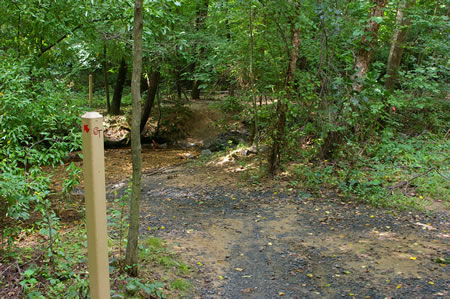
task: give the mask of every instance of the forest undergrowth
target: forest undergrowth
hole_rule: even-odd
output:
[[[342,202],[359,202],[387,211],[405,210],[412,213],[432,214],[436,211],[449,211],[449,120],[448,5],[445,1],[377,0],[345,1],[242,1],[188,0],[138,1],[136,5],[144,5],[141,59],[135,59],[143,70],[140,80],[134,80],[135,96],[142,93],[141,137],[147,146],[162,153],[154,169],[176,164],[187,157],[194,158],[199,169],[218,157],[227,157],[240,169],[239,178],[254,188],[281,182],[301,197],[318,199],[330,192],[338,195]],[[129,147],[131,122],[131,68],[133,39],[134,11],[130,2],[119,0],[113,2],[68,0],[45,3],[41,1],[7,1],[1,4],[6,12],[0,16],[0,297],[37,298],[57,297],[84,298],[87,294],[86,244],[81,162],[81,115],[88,111],[99,111],[107,117],[105,127],[121,131],[107,145],[113,147]],[[114,193],[115,185],[127,185],[131,166],[128,160],[110,187],[109,210],[112,285],[115,297],[151,296],[156,297],[185,296],[194,288],[188,281],[190,268],[159,239],[149,239],[140,244],[142,275],[134,278],[127,275],[122,259],[127,237],[128,192]],[[188,140],[203,129],[209,138],[219,129],[223,132],[235,132],[250,137],[237,148],[251,154],[241,156],[235,152],[236,141],[231,140],[218,152],[199,156],[203,147]],[[222,115],[209,127],[195,119],[193,104],[209,106],[200,117]],[[91,104],[89,98],[89,77],[93,80]],[[186,148],[173,148],[181,140]],[[115,153],[123,159],[129,152]]]

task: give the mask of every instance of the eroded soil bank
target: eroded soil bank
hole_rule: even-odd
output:
[[[449,280],[448,267],[435,261],[449,256],[449,227],[447,211],[428,215],[416,212],[395,212],[377,209],[354,202],[345,202],[332,193],[319,198],[309,198],[279,187],[250,187],[239,184],[238,175],[210,166],[191,168],[185,165],[172,168],[157,174],[149,174],[143,178],[143,190],[141,236],[155,235],[165,240],[185,259],[196,267],[191,277],[197,289],[193,297],[206,298],[301,298],[340,298],[344,297],[373,298],[448,298]]]

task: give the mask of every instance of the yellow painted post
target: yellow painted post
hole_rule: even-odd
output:
[[[89,76],[89,107],[92,107],[93,101],[93,77],[91,73]]]
[[[96,112],[87,112],[82,117],[82,142],[84,181],[86,209],[88,246],[88,267],[90,283],[89,282],[91,298],[96,299],[106,299],[110,298],[109,266],[108,261],[108,252],[107,231],[106,208],[105,178],[104,169],[103,117],[103,116]]]

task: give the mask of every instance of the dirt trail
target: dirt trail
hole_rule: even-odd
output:
[[[300,190],[290,190],[280,186],[263,184],[257,187],[250,187],[239,180],[242,168],[236,163],[224,163],[171,166],[186,161],[187,150],[156,150],[144,147],[143,195],[141,217],[141,237],[155,235],[167,241],[179,255],[195,267],[190,278],[197,288],[191,297],[198,298],[335,298],[349,297],[362,298],[448,298],[450,286],[448,266],[434,261],[450,257],[448,211],[426,214],[415,212],[391,212],[377,209],[355,202],[344,202],[333,193],[317,198],[306,197]],[[207,103],[194,103],[191,118],[184,130],[189,133],[187,142],[200,143],[218,134],[220,130],[212,123],[220,117],[211,112]],[[106,151],[106,170],[108,191],[123,189],[131,170],[129,148]],[[151,171],[162,167],[163,171]],[[191,148],[190,154],[197,155]]]
[[[160,174],[143,177],[142,235],[154,234],[169,242],[180,255],[197,267],[193,275],[201,298],[311,298],[338,298],[345,297],[368,298],[444,298],[449,296],[449,272],[447,266],[434,262],[438,258],[449,257],[449,226],[447,213],[428,215],[417,213],[394,213],[355,203],[346,203],[333,196],[320,199],[302,198],[295,192],[282,191],[276,188],[258,188],[238,187],[236,175],[211,166],[191,168],[183,165]]]

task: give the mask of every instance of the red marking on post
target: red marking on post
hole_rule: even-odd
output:
[[[104,131],[102,130],[97,127],[96,126],[93,130],[93,134],[95,135],[99,135],[99,139],[100,137],[100,132]]]
[[[86,133],[89,133],[89,129],[88,125],[84,125],[84,128],[83,128]]]

